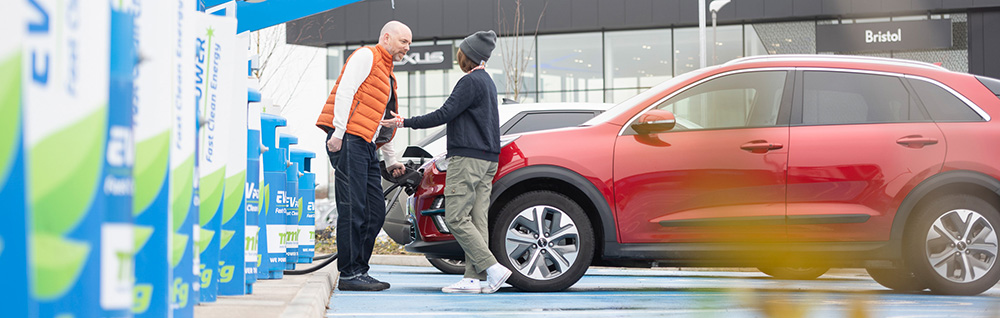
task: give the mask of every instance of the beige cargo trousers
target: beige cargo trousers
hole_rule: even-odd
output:
[[[489,250],[488,237],[488,212],[492,187],[492,181],[497,171],[498,163],[474,158],[458,156],[451,156],[449,160],[445,185],[445,220],[449,229],[465,252],[465,270],[464,277],[485,280],[486,276],[485,270],[498,262]]]

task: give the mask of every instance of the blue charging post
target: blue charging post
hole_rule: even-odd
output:
[[[298,257],[299,250],[298,241],[298,220],[301,210],[298,194],[298,184],[299,172],[298,163],[291,161],[290,154],[292,150],[290,146],[298,143],[298,139],[296,136],[282,133],[279,138],[280,147],[285,152],[288,163],[286,167],[285,192],[283,203],[286,209],[286,216],[285,220],[286,230],[285,234],[286,256],[286,262],[285,269],[290,270],[294,270]]]
[[[285,118],[261,112],[261,139],[265,150],[263,157],[264,176],[260,194],[262,202],[260,215],[258,221],[260,228],[259,236],[263,237],[258,243],[259,266],[257,279],[282,279],[285,265],[285,247],[280,238],[285,231],[285,219],[284,208],[279,206],[279,193],[284,194],[286,161],[279,148],[276,127],[287,125]]]
[[[315,157],[315,153],[308,151],[297,149],[293,149],[291,155],[291,161],[297,164],[300,175],[298,182],[298,192],[300,212],[298,220],[298,241],[299,251],[296,263],[312,263],[314,255],[315,241],[315,174],[311,172],[311,159]]]
[[[260,254],[258,254],[260,198],[259,192],[260,180],[262,172],[261,157],[265,149],[261,143],[261,124],[259,104],[261,94],[251,87],[248,96],[249,107],[248,112],[246,184],[245,197],[246,225],[244,244],[244,256],[245,294],[252,294],[253,286],[257,279]]]

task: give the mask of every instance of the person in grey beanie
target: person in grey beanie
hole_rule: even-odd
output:
[[[447,293],[494,293],[508,279],[512,272],[497,261],[488,248],[487,212],[489,207],[492,182],[497,170],[500,150],[497,90],[493,80],[484,69],[495,46],[497,36],[493,30],[477,32],[465,38],[459,46],[457,57],[460,68],[467,73],[458,82],[444,104],[434,112],[406,119],[394,114],[395,118],[383,120],[381,124],[387,127],[431,128],[447,123],[447,154],[445,160],[449,160],[445,186],[445,222],[466,254],[465,276],[458,282],[441,289]],[[483,279],[486,286],[480,287]]]

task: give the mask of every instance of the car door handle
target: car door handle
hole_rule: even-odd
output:
[[[897,139],[896,143],[910,148],[918,149],[922,148],[926,145],[930,145],[937,144],[938,140],[934,138],[930,138],[924,137],[920,135],[910,135]]]
[[[741,149],[749,151],[753,153],[765,153],[771,150],[775,150],[783,148],[783,144],[774,143],[770,143],[765,140],[755,140],[744,144],[740,146]]]

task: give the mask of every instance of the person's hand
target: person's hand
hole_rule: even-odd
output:
[[[380,121],[380,125],[390,128],[394,128],[403,127],[403,117],[399,116],[396,112],[390,111],[390,114],[394,117],[390,119],[384,119]]]
[[[402,163],[397,162],[385,168],[391,173],[393,177],[397,178],[403,175],[405,171],[405,169]]]
[[[329,152],[337,152],[341,150],[342,144],[342,139],[332,136],[328,139],[327,143],[327,147]]]

